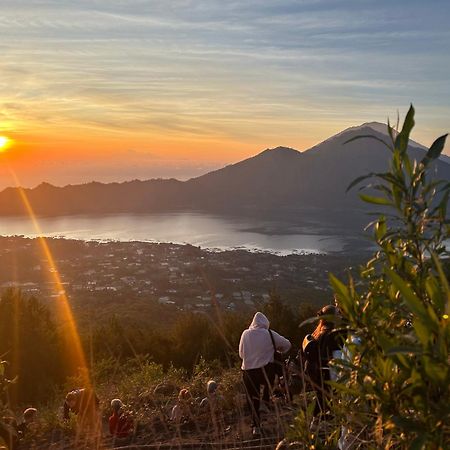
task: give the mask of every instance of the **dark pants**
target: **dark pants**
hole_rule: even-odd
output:
[[[322,414],[330,414],[329,403],[331,393],[331,389],[330,385],[326,382],[330,380],[329,372],[328,368],[320,370],[320,377],[313,386],[316,394],[316,402],[313,414],[315,416]]]
[[[245,386],[247,397],[247,401],[251,412],[253,425],[259,428],[260,424],[260,390],[263,385],[263,394],[262,398],[264,402],[268,403],[275,376],[273,368],[269,365],[264,368],[252,369],[243,371],[243,381]]]

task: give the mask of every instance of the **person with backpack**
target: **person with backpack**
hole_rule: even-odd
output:
[[[291,347],[290,341],[274,331],[269,329],[269,321],[263,313],[257,312],[254,316],[248,329],[244,330],[241,336],[239,347],[239,355],[242,360],[242,367],[243,380],[247,396],[247,400],[252,416],[252,433],[255,437],[260,435],[261,429],[260,406],[260,394],[261,386],[263,389],[263,401],[268,403],[270,391],[272,387],[275,376],[274,362],[276,352],[284,353],[288,352]]]
[[[327,305],[318,311],[319,322],[315,330],[304,338],[302,345],[302,349],[304,364],[305,377],[316,394],[316,402],[313,414],[315,418],[320,414],[325,414],[329,413],[329,409],[327,405],[330,392],[330,387],[328,383],[332,378],[331,370],[329,364],[332,359],[338,356],[343,344],[343,336],[341,332],[335,330],[335,324],[339,315],[339,311],[337,307],[333,305]]]

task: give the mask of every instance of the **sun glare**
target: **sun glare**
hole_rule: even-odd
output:
[[[0,151],[4,151],[7,147],[10,141],[6,136],[0,136]]]

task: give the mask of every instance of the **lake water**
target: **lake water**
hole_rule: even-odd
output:
[[[278,253],[283,255],[295,253],[325,253],[342,251],[349,242],[349,237],[340,236],[321,232],[320,226],[310,226],[236,218],[229,218],[197,213],[167,213],[163,214],[145,214],[139,215],[125,214],[94,217],[90,216],[72,216],[39,218],[38,223],[43,236],[85,240],[105,240],[186,243],[206,248],[223,250],[240,248],[256,251],[266,251]],[[37,237],[39,233],[30,219],[22,217],[2,217],[0,221],[0,236],[23,235],[27,237]]]

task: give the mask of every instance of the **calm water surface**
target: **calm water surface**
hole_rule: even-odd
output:
[[[210,248],[223,250],[241,248],[252,250],[275,252],[281,254],[302,253],[323,253],[341,251],[348,242],[348,238],[336,235],[321,234],[320,226],[301,227],[290,224],[242,219],[227,218],[197,213],[171,213],[169,214],[147,214],[139,215],[125,214],[94,217],[90,216],[74,216],[39,218],[38,222],[43,235],[47,237],[60,237],[84,240],[107,240],[187,243],[205,248]],[[0,236],[23,235],[27,237],[35,237],[39,235],[30,219],[22,217],[0,218]]]

